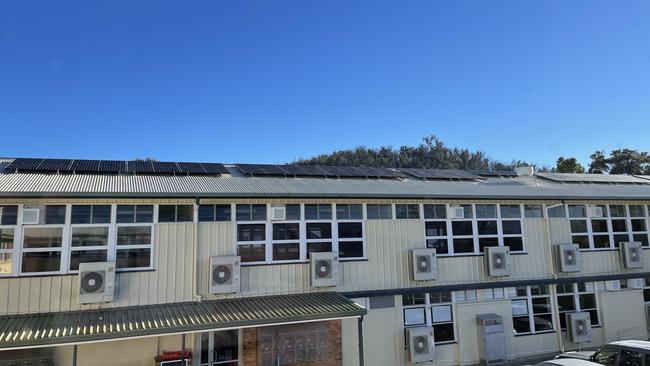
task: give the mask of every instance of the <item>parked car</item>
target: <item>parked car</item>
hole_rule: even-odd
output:
[[[536,366],[598,366],[599,364],[586,360],[574,358],[562,358],[560,359],[555,359],[542,362],[535,365]]]
[[[556,360],[565,359],[578,359],[591,361],[601,365],[612,366],[650,366],[650,341],[645,341],[629,340],[627,341],[619,341],[610,343],[599,348],[595,351],[579,352],[567,352],[556,357]]]

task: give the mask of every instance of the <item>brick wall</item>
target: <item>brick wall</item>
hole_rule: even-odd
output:
[[[341,320],[323,322],[327,325],[328,339],[328,357],[326,361],[320,360],[315,362],[305,363],[294,363],[293,366],[342,366],[342,352],[341,329]],[[258,366],[258,328],[248,328],[243,330],[243,341],[242,348],[243,356],[242,358],[244,366]]]

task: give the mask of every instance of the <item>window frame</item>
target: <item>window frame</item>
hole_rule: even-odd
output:
[[[424,295],[424,303],[408,305],[404,305],[404,295],[402,295],[401,310],[402,308],[402,325],[406,338],[406,329],[423,326],[430,327],[435,333],[435,326],[438,325],[440,326],[445,325],[452,324],[452,327],[454,336],[452,340],[441,341],[439,342],[434,340],[434,344],[437,345],[452,344],[458,342],[458,333],[456,325],[456,303],[453,292],[449,291],[440,291],[442,292],[449,293],[449,301],[440,302],[432,301],[431,297],[432,297],[431,293],[420,293],[416,295]],[[408,325],[406,323],[406,311],[420,309],[424,311],[424,323]],[[451,320],[447,321],[433,322],[433,309],[438,307],[449,307],[450,311]]]
[[[20,231],[20,254],[19,265],[17,274],[20,276],[40,276],[49,275],[66,274],[69,267],[68,261],[69,245],[70,226],[71,216],[71,204],[65,204],[65,209],[64,224],[23,224],[23,215],[24,205],[20,205],[18,221],[17,223]],[[25,230],[33,228],[41,229],[46,229],[50,228],[61,229],[61,246],[53,248],[25,248]],[[47,252],[58,252],[60,256],[59,269],[55,271],[24,272],[22,267],[25,253],[45,253]],[[34,206],[43,206],[46,211],[48,204],[35,204]],[[59,203],[54,206],[61,206]],[[33,206],[30,203],[28,206]]]
[[[644,236],[644,240],[641,240],[643,248],[650,248],[650,238],[649,221],[647,217],[648,210],[644,209],[644,216],[632,216],[629,206],[645,206],[643,205],[617,204],[565,204],[565,214],[570,226],[570,233],[573,243],[580,243],[573,238],[580,237],[586,237],[588,242],[588,247],[580,247],[580,251],[606,251],[617,250],[619,246],[616,237],[627,236],[627,241],[640,241],[634,238],[640,235]],[[583,217],[573,217],[569,215],[571,206],[584,206],[587,214]],[[584,222],[586,226],[586,232],[573,232],[571,226],[573,222]],[[645,227],[645,231],[634,231],[632,224],[633,220],[643,220]],[[594,231],[594,221],[604,221],[607,227],[607,231]],[[596,247],[596,237],[606,237],[608,238],[609,245],[605,247]],[[626,231],[614,231],[613,221],[625,221]],[[625,211],[625,216],[614,216],[612,213],[612,207],[623,206]],[[595,207],[602,207],[604,212],[603,217],[592,217],[591,209]]]
[[[595,324],[591,323],[591,329],[602,325],[601,321],[600,306],[598,297],[599,289],[599,282],[575,282],[564,285],[571,285],[571,292],[560,292],[556,290],[556,294],[555,298],[557,311],[560,318],[560,330],[564,332],[567,330],[566,327],[562,328],[562,318],[565,318],[565,314],[569,313],[587,311],[585,312],[596,311],[598,322]],[[574,307],[574,309],[566,311],[561,311],[559,308],[559,297],[568,297],[572,296]],[[580,296],[584,296],[589,295],[593,296],[596,307],[594,308],[587,308],[583,309],[580,304]],[[585,288],[585,291],[580,291],[579,284],[583,284]],[[593,290],[587,290],[589,286]]]
[[[22,242],[22,230],[21,226],[22,218],[22,205],[1,205],[4,206],[17,206],[16,208],[17,212],[16,223],[12,225],[0,225],[0,230],[13,230],[13,241],[11,249],[0,249],[0,254],[7,254],[11,255],[11,270],[7,273],[0,273],[0,278],[5,277],[10,277],[15,276],[20,273],[22,262],[21,264],[22,258],[21,250]]]
[[[198,366],[212,366],[225,365],[229,366],[234,365],[238,365],[241,360],[243,360],[242,349],[243,340],[242,337],[242,331],[239,329],[231,329],[229,330],[213,331],[196,333],[195,344],[194,348],[195,362]],[[214,360],[214,341],[215,333],[221,332],[223,331],[233,331],[237,332],[237,359],[226,361],[218,361]],[[202,350],[201,339],[204,334],[208,334],[208,362],[206,363],[202,362],[201,357]]]
[[[116,217],[116,205],[109,205],[111,209],[108,223],[97,223],[77,224],[73,224],[71,219],[70,222],[69,249],[67,254],[68,258],[68,263],[66,269],[68,273],[77,273],[80,271],[70,269],[70,265],[72,261],[72,253],[78,251],[106,251],[106,261],[115,261],[116,257],[116,236],[117,228],[114,224]],[[107,246],[94,246],[84,247],[86,246],[73,247],[72,242],[75,228],[98,228],[96,227],[108,228],[107,233]],[[91,222],[92,220],[93,206],[102,206],[102,204],[97,205],[91,204]],[[76,206],[72,204],[70,209],[72,212],[72,206]]]
[[[517,287],[507,289],[506,292],[508,295],[507,297],[511,302],[516,301],[525,301],[527,313],[519,315],[512,314],[513,322],[513,332],[515,332],[514,323],[514,318],[528,318],[530,332],[514,333],[515,336],[533,335],[538,334],[551,333],[556,331],[556,328],[554,316],[554,311],[555,307],[553,301],[549,285],[538,285],[532,286],[528,286],[520,286],[520,288],[525,288],[526,295],[517,295]],[[535,322],[535,317],[543,316],[544,315],[551,315],[551,329],[537,330]],[[534,306],[534,299],[547,299],[551,311],[539,313],[535,313]],[[546,288],[546,294],[540,294],[534,295],[532,291],[532,287],[541,287]],[[514,289],[515,296],[509,296],[514,291],[511,289]]]

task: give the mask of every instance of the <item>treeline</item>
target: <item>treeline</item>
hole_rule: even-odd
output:
[[[377,148],[359,147],[352,149],[336,151],[330,154],[322,154],[311,158],[295,160],[295,164],[312,165],[367,166],[376,167],[479,170],[511,170],[519,166],[529,166],[534,164],[521,160],[514,160],[507,163],[491,159],[483,151],[471,151],[467,149],[446,147],[442,140],[438,139],[434,134],[424,138],[422,143],[417,146],[401,146],[397,148],[386,146]],[[537,171],[548,171],[568,173],[617,174],[650,174],[650,154],[628,149],[613,150],[608,156],[602,151],[597,151],[590,156],[591,162],[586,170],[575,157],[559,157],[554,167],[544,166],[537,166]]]

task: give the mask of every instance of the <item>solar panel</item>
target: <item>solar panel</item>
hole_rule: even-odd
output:
[[[265,175],[265,172],[258,165],[254,164],[238,164],[236,165],[244,174],[253,175]]]
[[[511,178],[516,177],[519,175],[514,171],[499,171],[479,170],[469,170],[468,172],[478,175],[482,177],[500,177]]]
[[[151,161],[129,161],[128,164],[128,170],[129,172],[138,173],[153,173],[154,171],[153,165]]]
[[[105,160],[101,160],[99,164],[98,172],[107,173],[113,173],[126,172],[127,170],[126,161]]]
[[[181,162],[177,163],[181,173],[194,174],[204,174],[206,173],[201,163],[185,162]]]
[[[9,171],[17,171],[21,172],[30,171],[38,171],[38,167],[43,163],[44,159],[24,158],[17,158],[4,170]]]
[[[308,169],[308,166],[305,166],[292,164],[290,165],[283,165],[282,167],[289,175],[302,176],[323,176],[325,175],[322,170],[316,171],[312,169]]]
[[[565,183],[578,183],[623,184],[650,184],[648,180],[628,175],[621,175],[589,174],[565,173],[536,173],[536,176],[553,181]]]
[[[262,170],[263,170],[266,175],[274,175],[283,176],[288,174],[287,171],[282,168],[282,166],[278,165],[258,165],[258,167]]]
[[[429,169],[427,169],[399,168],[400,170],[406,173],[418,178],[439,180],[469,180],[482,179],[482,177],[471,173],[466,171],[458,170]]]
[[[65,171],[69,171],[72,164],[72,160],[68,159],[44,159],[43,163],[38,167],[38,171],[49,172]]]
[[[80,173],[85,173],[98,172],[100,164],[100,160],[74,160],[71,167],[71,170]]]
[[[153,168],[156,173],[161,173],[170,174],[182,172],[178,166],[175,162],[152,162]]]
[[[230,173],[226,167],[223,164],[219,163],[201,163],[204,169],[207,174],[228,174]]]
[[[327,176],[341,176],[348,177],[355,176],[355,174],[354,174],[348,170],[345,169],[345,167],[331,166],[321,166],[320,168],[324,171]]]
[[[391,177],[395,178],[404,177],[404,174],[403,174],[398,171],[389,168],[375,167],[359,167],[361,168],[366,172],[368,176],[373,176],[391,178]]]

